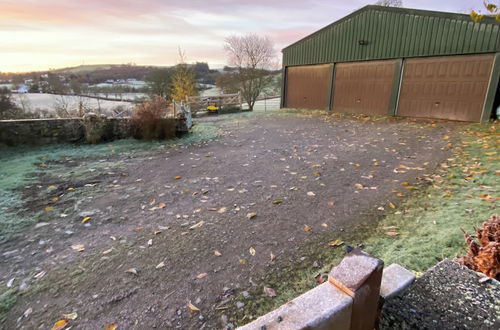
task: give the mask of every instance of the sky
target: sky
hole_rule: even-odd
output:
[[[175,65],[178,61],[178,47],[183,49],[189,62],[208,62],[211,67],[221,67],[227,62],[223,47],[225,38],[231,35],[244,35],[250,33],[268,37],[274,42],[278,59],[282,48],[362,7],[376,1],[314,0],[255,0],[249,1],[227,0],[0,0],[0,72],[18,72],[75,66],[85,64],[117,64],[134,63],[138,65]],[[472,9],[483,9],[483,0],[403,0],[404,7],[431,10],[468,13]]]

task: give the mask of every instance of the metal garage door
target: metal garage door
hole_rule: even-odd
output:
[[[388,114],[391,95],[396,65],[396,60],[387,60],[385,61],[373,61],[363,62],[341,63],[337,64],[335,70],[335,80],[333,94],[333,103],[332,108],[334,112],[345,112],[367,114],[375,114],[384,115]]]
[[[331,76],[330,76],[332,64],[328,64],[324,65],[318,65],[302,66],[288,67],[286,75],[286,99],[285,106],[291,108],[320,109],[328,109],[330,84]]]
[[[466,56],[458,56],[436,57],[409,59],[405,61],[404,70],[397,115],[404,116],[435,118],[466,121],[480,121],[486,94],[494,57],[493,55],[480,55]]]

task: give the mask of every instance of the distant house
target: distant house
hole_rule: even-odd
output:
[[[15,91],[20,94],[28,93],[29,88],[25,85],[22,85]]]

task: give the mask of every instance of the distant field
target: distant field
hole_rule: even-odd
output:
[[[100,109],[105,114],[111,114],[113,110],[118,107],[123,107],[124,110],[130,110],[134,107],[134,103],[122,101],[114,101],[100,100],[93,98],[73,96],[47,94],[28,93],[24,94],[14,94],[13,99],[18,106],[23,107],[29,112],[41,112],[45,115],[56,114],[55,108],[63,103],[67,104],[67,108],[70,112],[77,110],[81,101],[85,108],[95,110]]]

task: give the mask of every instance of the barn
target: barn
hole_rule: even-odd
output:
[[[360,114],[418,117],[479,122],[489,121],[500,101],[499,92],[500,56],[500,23],[492,17],[486,17],[480,22],[474,22],[468,15],[462,14],[368,5],[294,43],[283,49],[283,79],[281,108],[317,109]]]

